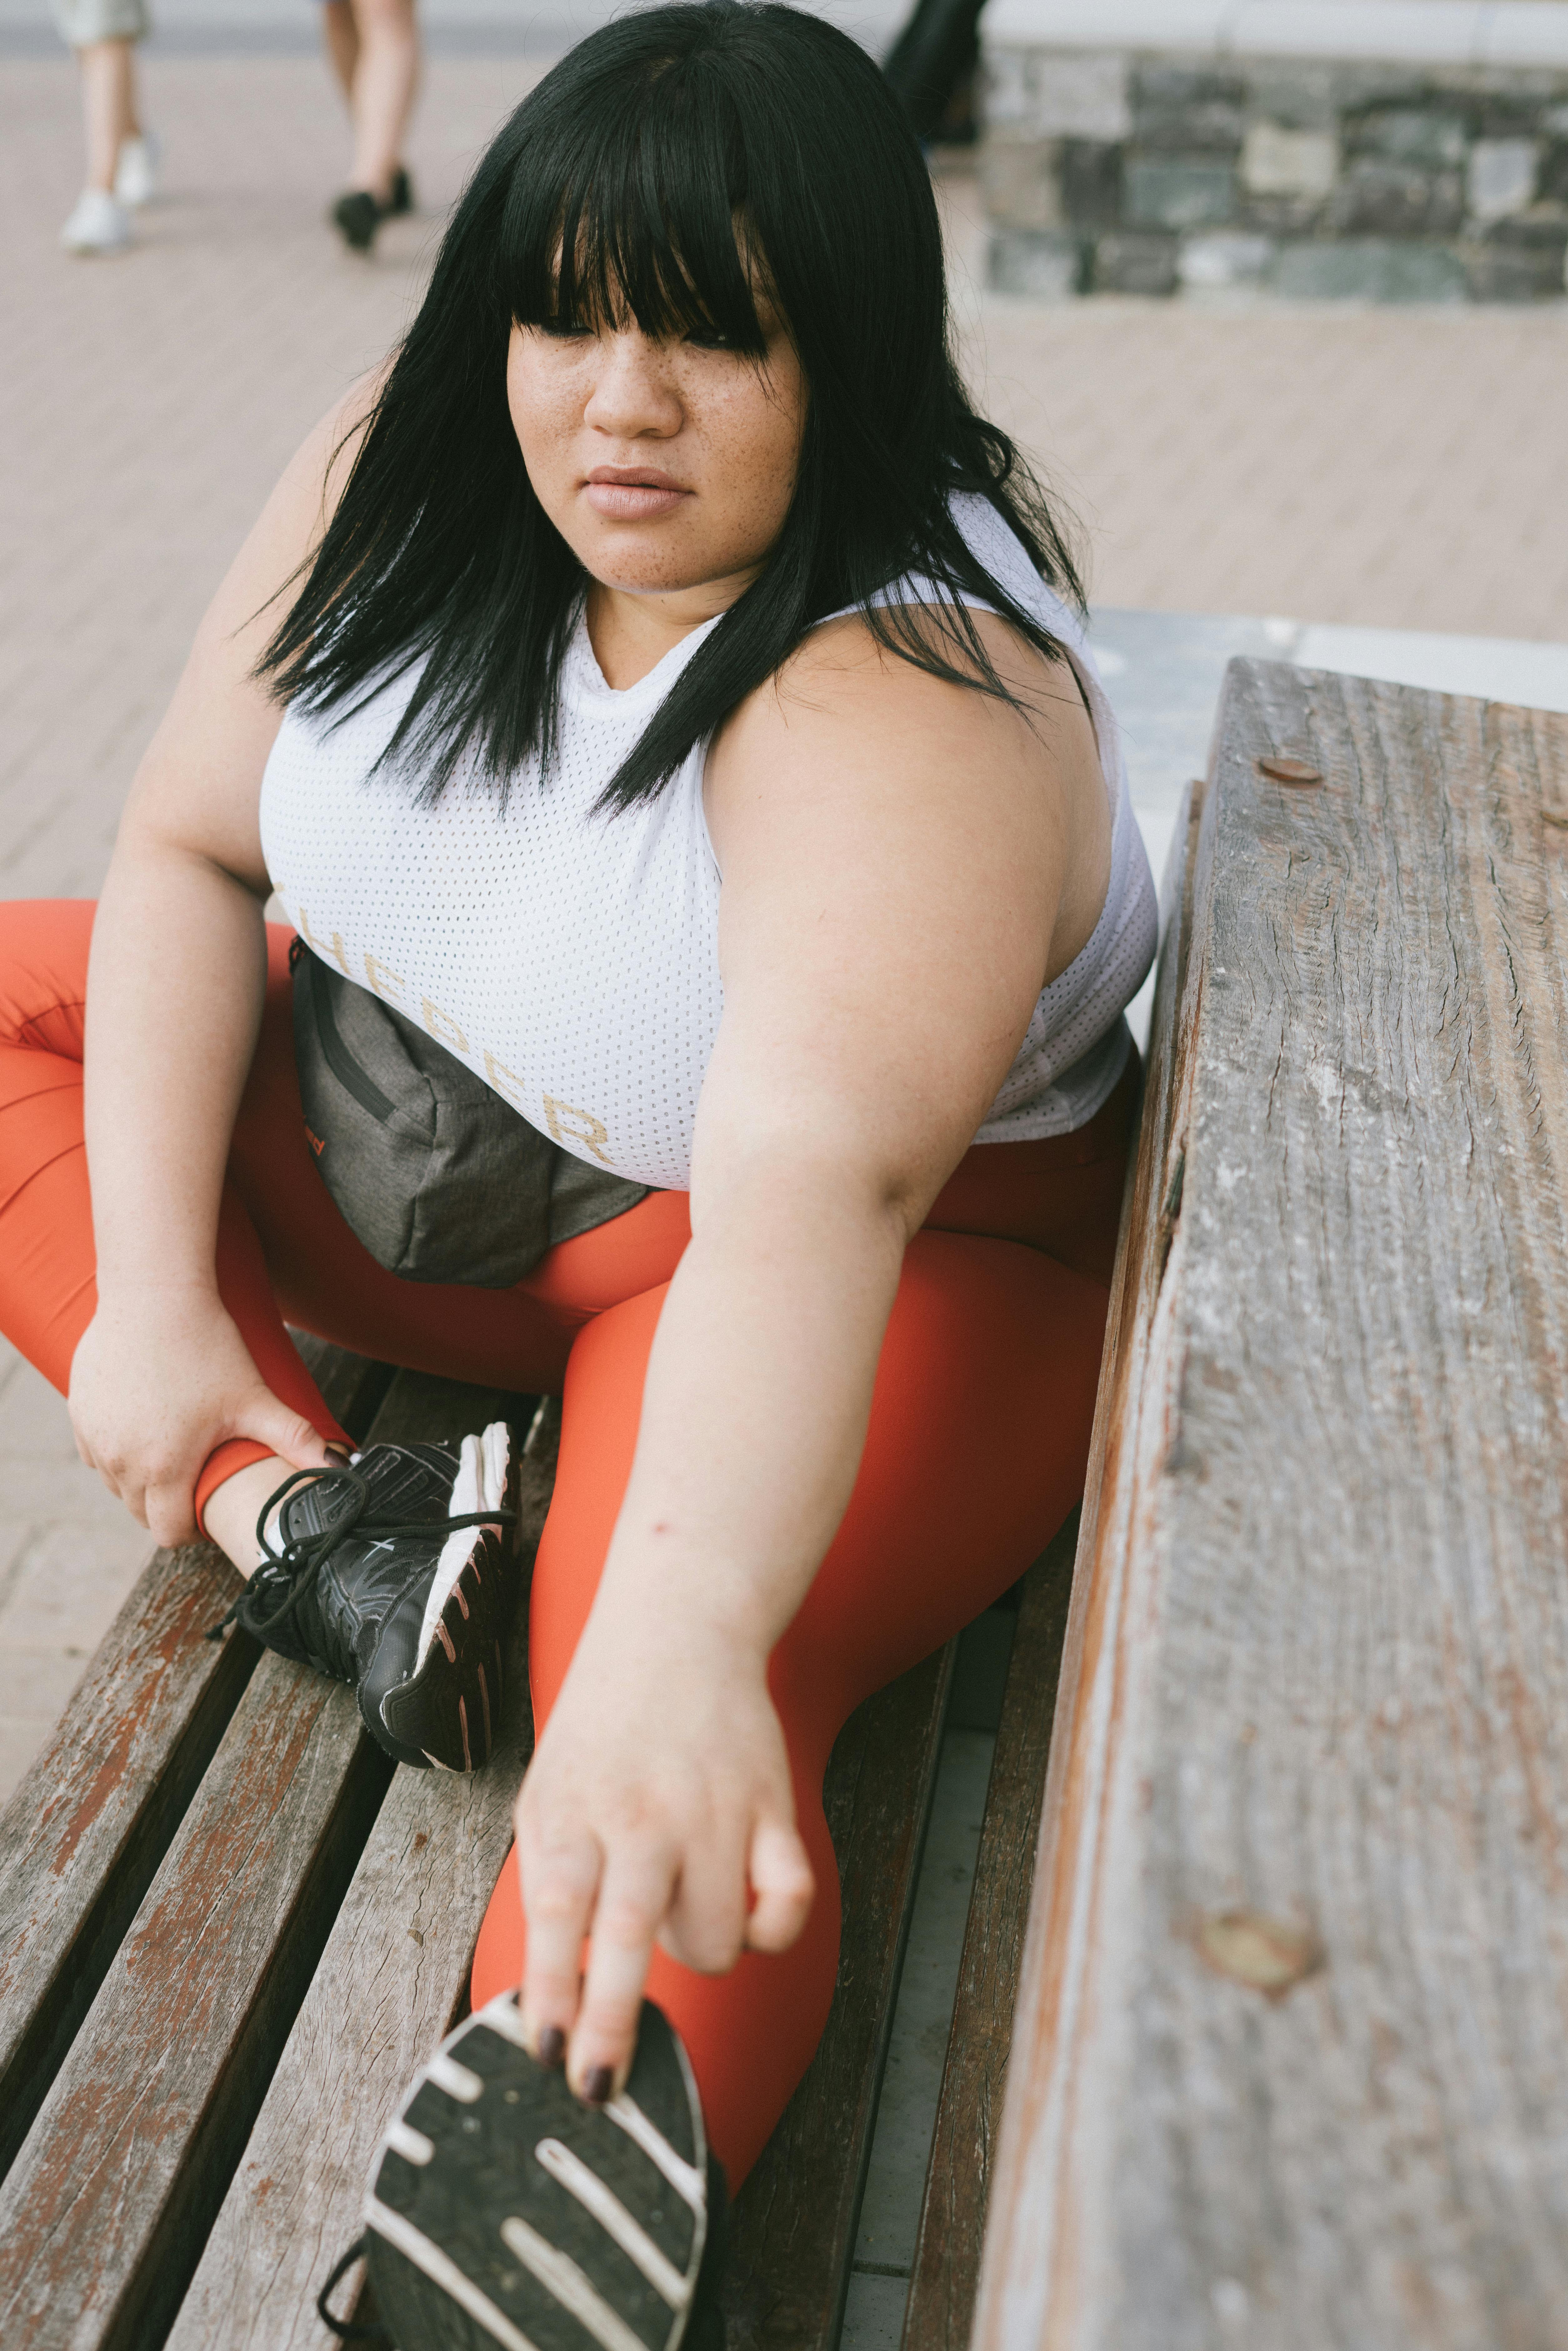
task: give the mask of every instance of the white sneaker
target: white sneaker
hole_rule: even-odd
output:
[[[125,249],[132,242],[131,215],[114,196],[100,189],[84,189],[60,233],[60,242],[68,251],[82,255],[109,254]]]
[[[126,139],[120,147],[114,187],[115,199],[123,206],[133,210],[148,203],[156,193],[157,171],[161,156],[161,142],[155,133],[150,132]]]

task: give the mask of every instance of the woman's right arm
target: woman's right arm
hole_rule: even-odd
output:
[[[226,1437],[251,1437],[301,1468],[326,1458],[319,1435],[267,1389],[217,1293],[215,1258],[219,1203],[233,1127],[258,1034],[267,973],[263,909],[268,888],[258,829],[261,777],[281,716],[253,668],[284,607],[278,594],[316,541],[344,468],[331,458],[367,405],[362,388],[319,426],[290,464],[202,622],[182,680],[134,780],[94,925],[86,1024],[86,1133],[97,1256],[98,1310],[73,1359],[69,1403],[79,1451],[162,1543],[193,1536],[191,1495],[204,1459]]]

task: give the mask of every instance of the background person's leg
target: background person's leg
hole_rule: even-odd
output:
[[[360,52],[360,42],[351,0],[321,0],[321,24],[325,51],[347,102],[351,106],[354,77]]]
[[[1014,1243],[926,1231],[912,1243],[882,1355],[864,1458],[847,1514],[801,1610],[775,1653],[769,1677],[790,1750],[800,1823],[818,1876],[818,1898],[801,1940],[782,1957],[747,1956],[727,1978],[704,1978],[657,1954],[648,1988],[687,2042],[715,2143],[736,2187],[755,2160],[813,2053],[831,2004],[838,1959],[838,1876],[821,1802],[821,1779],[837,1729],[860,1700],[941,1644],[1013,1583],[1054,1533],[1082,1489],[1106,1303],[1103,1287]],[[538,1721],[547,1718],[589,1614],[630,1468],[648,1354],[664,1295],[661,1289],[605,1311],[578,1338],[568,1370],[558,1484],[536,1566],[530,1619],[530,1674]],[[473,1978],[476,2006],[521,1979],[524,1930],[515,1864],[508,1858],[480,1938]]]
[[[78,52],[81,76],[87,151],[87,186],[112,193],[120,149],[126,140],[140,134],[135,107],[133,44],[128,39],[115,38],[91,43]]]
[[[403,143],[418,83],[420,55],[413,0],[351,0],[358,47],[351,90],[354,148],[350,189],[368,193],[383,207],[391,198],[393,178],[402,161]]]

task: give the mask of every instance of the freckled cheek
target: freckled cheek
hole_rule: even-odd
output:
[[[524,462],[536,491],[548,508],[553,496],[564,496],[573,477],[572,455],[580,418],[580,405],[556,395],[553,399],[530,392],[512,402],[513,422]]]

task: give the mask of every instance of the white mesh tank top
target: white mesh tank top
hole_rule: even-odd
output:
[[[393,777],[369,778],[412,692],[412,677],[398,679],[337,727],[292,708],[286,713],[264,774],[260,833],[272,884],[296,927],[314,951],[424,1027],[537,1127],[581,1159],[651,1186],[686,1188],[697,1101],[723,1008],[716,942],[720,878],[702,809],[706,744],[696,747],[659,798],[612,817],[594,813],[594,802],[714,622],[692,632],[632,688],[609,688],[580,624],[562,672],[559,765],[547,784],[531,763],[517,778],[507,803],[455,777],[434,809],[417,809]],[[1155,893],[1109,707],[1074,615],[1043,585],[1010,531],[982,498],[956,499],[954,515],[983,565],[1067,647],[1088,699],[1114,817],[1105,907],[1085,948],[1042,993],[1013,1067],[976,1140],[985,1144],[1053,1136],[1085,1123],[1110,1096],[1132,1044],[1123,1014],[1151,963],[1157,932]],[[887,592],[904,601],[933,601],[936,590],[915,578]]]

